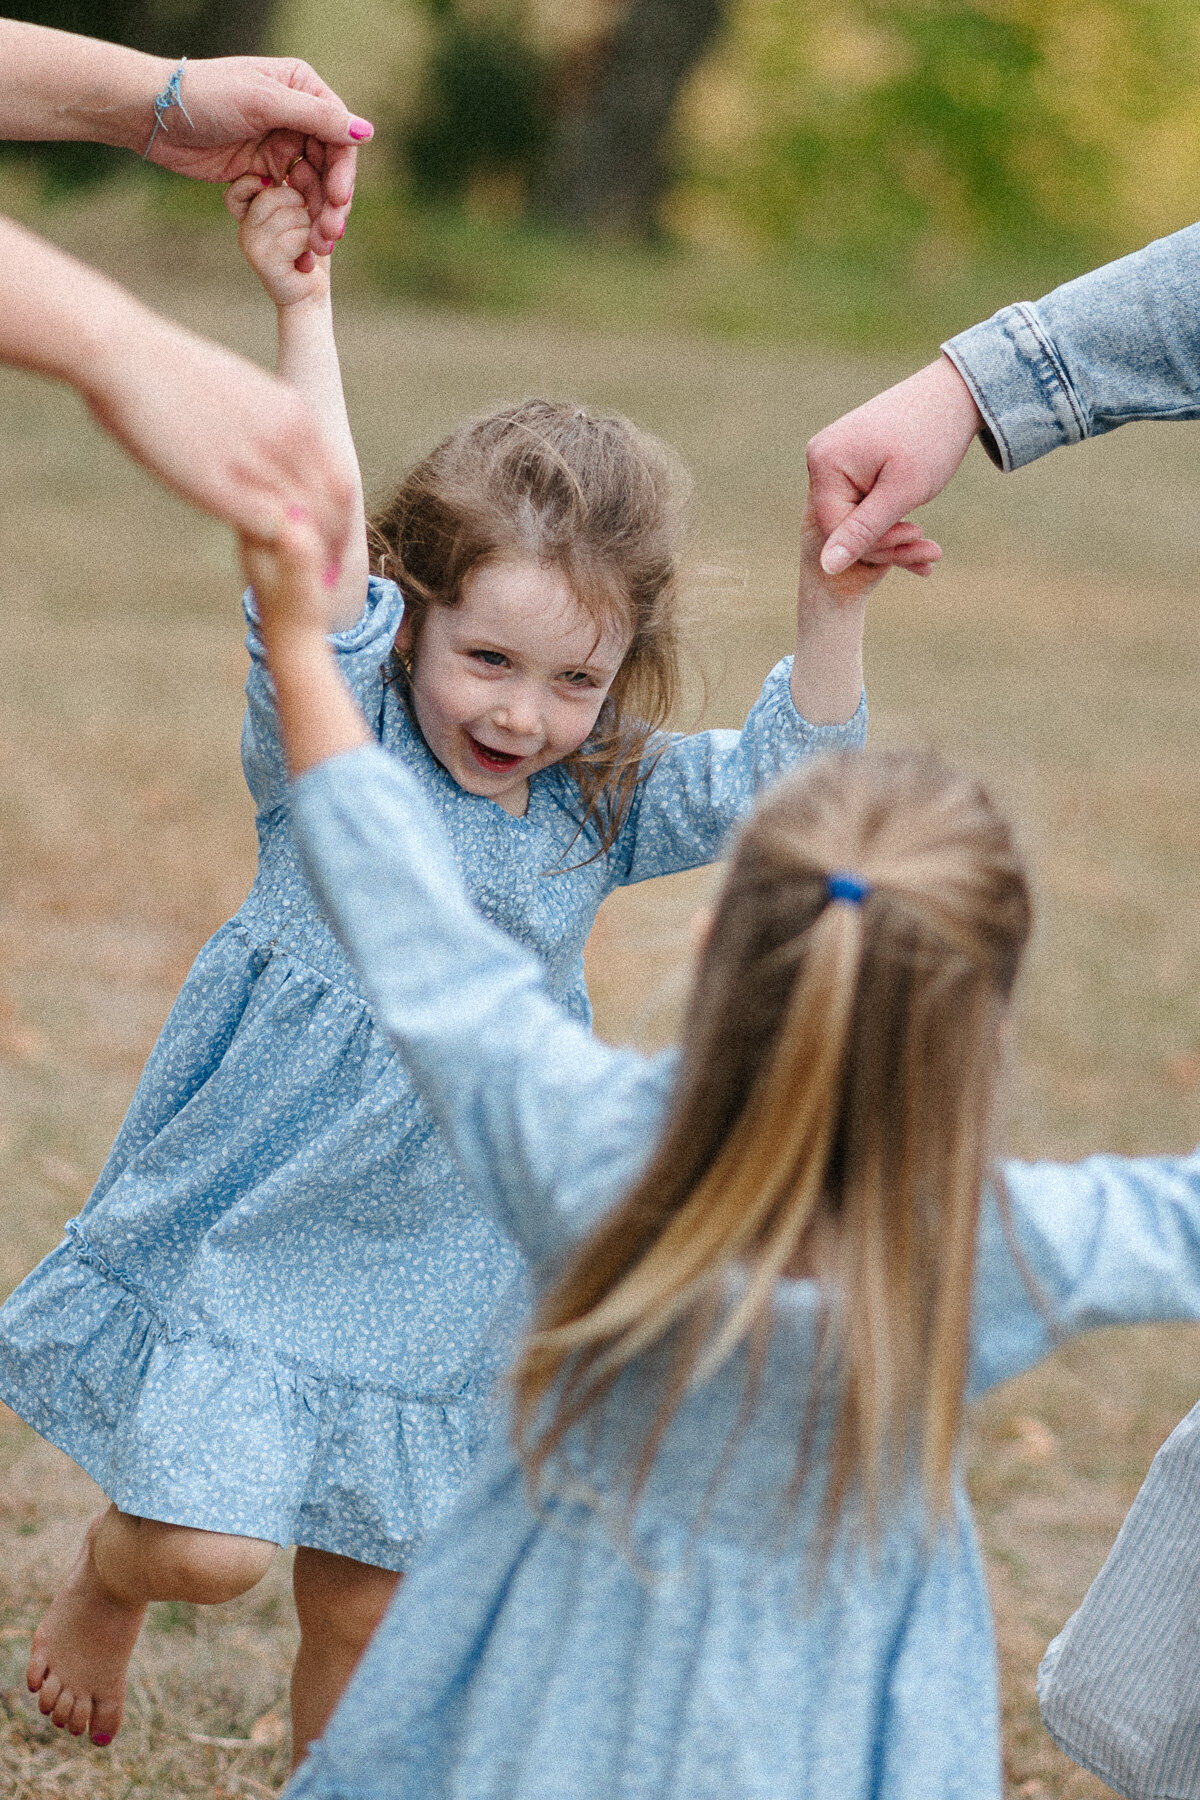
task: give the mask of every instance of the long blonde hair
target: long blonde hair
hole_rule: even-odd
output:
[[[775,1285],[785,1273],[815,1274],[822,1286],[836,1396],[824,1514],[835,1522],[853,1491],[872,1530],[884,1502],[900,1494],[914,1450],[932,1515],[946,1507],[965,1378],[972,1271],[1001,1023],[1032,921],[1027,881],[1009,829],[980,784],[926,755],[845,756],[827,757],[776,785],[741,833],[694,985],[673,1106],[660,1145],[632,1192],[584,1243],[545,1296],[515,1375],[515,1441],[535,1486],[571,1427],[600,1405],[623,1371],[655,1349],[667,1353],[660,1402],[642,1440],[631,1487],[635,1500],[682,1395],[745,1342],[760,1366],[770,1334]],[[830,896],[828,879],[850,869],[870,886],[861,904]],[[731,1303],[728,1276],[741,1274]]]
[[[431,605],[457,606],[467,577],[475,566],[510,555],[560,569],[575,595],[601,628],[613,622],[629,633],[629,646],[589,739],[564,763],[583,795],[582,825],[595,820],[603,853],[615,839],[631,807],[651,739],[673,711],[679,691],[677,612],[678,555],[687,485],[681,466],[668,447],[620,415],[598,416],[565,402],[533,399],[466,422],[418,463],[368,523],[375,570],[400,585],[418,655],[420,631]],[[412,657],[392,671],[403,689]]]

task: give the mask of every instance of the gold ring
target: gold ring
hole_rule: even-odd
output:
[[[283,178],[283,185],[290,185],[289,179],[290,175],[296,166],[301,162],[305,160],[305,154],[302,152],[295,157],[289,165]]]

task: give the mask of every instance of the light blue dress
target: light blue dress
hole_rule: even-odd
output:
[[[286,1792],[292,1800],[998,1800],[1002,1791],[994,1642],[985,1581],[963,1482],[955,1475],[952,1514],[930,1539],[912,1494],[873,1558],[841,1541],[823,1578],[811,1555],[828,1418],[822,1395],[810,1474],[793,1511],[784,1503],[814,1379],[815,1284],[783,1281],[757,1409],[738,1438],[746,1367],[736,1358],[686,1397],[666,1435],[637,1515],[624,1541],[627,1454],[646,1424],[636,1368],[616,1391],[596,1431],[586,1422],[567,1438],[568,1465],[532,1506],[506,1438],[497,1432],[453,1515],[432,1539],[386,1617],[322,1739]],[[370,747],[327,761],[296,784],[296,827],[320,895],[360,970],[378,1018],[408,1060],[415,1084],[451,1142],[472,1189],[543,1275],[629,1187],[654,1143],[670,1093],[674,1063],[606,1047],[553,1003],[542,966],[472,909],[428,802],[405,772]],[[1200,1316],[1200,1156],[1162,1161],[1097,1158],[1076,1167],[1010,1165],[1006,1171],[1016,1238],[1041,1295],[1033,1300],[991,1200],[983,1212],[968,1381],[974,1395],[1042,1358],[1055,1338],[1112,1322]]]
[[[151,1056],[94,1193],[58,1248],[31,1273],[0,1312],[0,1397],[81,1465],[125,1512],[186,1525],[321,1548],[398,1570],[459,1490],[489,1422],[488,1390],[520,1314],[520,1254],[497,1221],[468,1197],[436,1128],[371,1015],[363,990],[317,909],[297,862],[272,698],[253,621],[243,764],[257,810],[260,870],[246,903],[201,952]],[[556,1003],[581,1022],[590,1018],[581,953],[601,901],[614,887],[711,861],[760,783],[814,751],[862,742],[865,705],[847,727],[812,728],[794,711],[786,660],[771,673],[744,729],[668,738],[611,852],[591,862],[595,834],[576,840],[579,792],[559,767],[535,775],[524,818],[461,790],[435,761],[383,673],[403,608],[394,584],[373,581],[363,620],[335,641],[342,670],[382,743],[415,773],[482,912],[537,955]]]

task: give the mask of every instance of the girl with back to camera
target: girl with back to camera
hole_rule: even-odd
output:
[[[1110,1323],[1200,1317],[1200,1157],[1007,1166],[989,1178],[989,1124],[1011,994],[1031,922],[1026,878],[1007,825],[978,783],[927,756],[829,756],[779,781],[742,828],[696,975],[679,1053],[652,1060],[604,1045],[553,1003],[544,967],[473,908],[434,810],[415,779],[374,744],[323,638],[324,601],[303,533],[279,564],[264,556],[253,567],[291,767],[296,833],[316,890],[477,1198],[526,1250],[541,1298],[512,1379],[512,1417],[389,1613],[325,1735],[287,1792],[300,1800],[931,1800],[998,1800],[1002,1790],[993,1630],[957,1447],[962,1401],[1029,1366],[1070,1333]],[[810,520],[802,583],[821,580]]]
[[[274,704],[253,609],[248,603],[251,661],[242,759],[257,811],[260,869],[247,903],[201,952],[151,1057],[96,1190],[63,1242],[25,1281],[0,1314],[0,1396],[82,1465],[110,1499],[34,1640],[28,1682],[55,1723],[107,1743],[119,1725],[128,1660],[149,1599],[227,1600],[260,1580],[278,1544],[298,1544],[294,1581],[302,1637],[292,1685],[294,1750],[318,1734],[403,1569],[458,1491],[488,1427],[488,1390],[519,1314],[520,1253],[489,1213],[468,1197],[428,1113],[373,1021],[364,993],[314,906],[296,860]],[[660,730],[674,700],[677,479],[669,452],[624,420],[531,400],[461,427],[406,476],[372,532],[380,576],[370,578],[365,534],[327,589],[333,652],[380,742],[413,771],[450,838],[463,879],[484,913],[539,957],[557,1006],[588,1019],[581,952],[601,899],[616,886],[710,861],[762,782],[817,750],[861,742],[861,608],[816,587],[800,595],[795,660],[772,671],[743,731],[669,737]],[[278,305],[280,374],[304,390],[357,480],[332,331],[327,266],[299,273],[307,215],[297,194],[247,179],[230,191],[246,254]],[[899,528],[881,558],[925,567],[938,552],[915,527]]]

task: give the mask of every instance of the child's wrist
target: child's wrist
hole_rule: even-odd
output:
[[[867,606],[868,595],[866,591],[855,595],[840,594],[832,590],[822,581],[814,577],[810,579],[802,578],[798,589],[797,614],[799,626],[811,625],[819,629],[826,626],[836,629],[861,629]]]
[[[259,633],[272,667],[310,667],[315,662],[325,662],[331,654],[328,638],[328,625],[323,621],[297,621],[291,618],[278,620],[267,612],[260,620]]]
[[[331,298],[328,282],[322,288],[290,300],[275,300],[277,312],[281,325],[286,319],[294,323],[302,322],[307,318],[322,318],[331,311]]]

